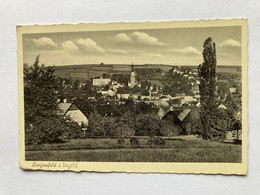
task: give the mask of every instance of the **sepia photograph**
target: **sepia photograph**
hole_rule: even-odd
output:
[[[20,165],[22,169],[43,170],[99,171],[104,172],[159,172],[182,173],[239,174],[247,174],[247,44],[247,19],[234,19],[230,20],[210,20],[97,24],[17,26],[18,50],[19,123],[20,133]]]

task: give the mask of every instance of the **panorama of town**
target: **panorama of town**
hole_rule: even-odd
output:
[[[68,115],[82,127],[84,131],[84,135],[89,134],[106,135],[106,131],[93,132],[87,128],[89,123],[88,116],[92,113],[96,113],[103,117],[119,117],[125,109],[134,109],[134,114],[136,118],[138,114],[149,114],[155,116],[158,120],[171,121],[175,125],[181,128],[178,134],[184,134],[188,135],[192,134],[201,133],[195,121],[199,120],[200,97],[198,72],[196,67],[154,65],[159,67],[152,69],[153,65],[124,65],[129,68],[122,73],[113,72],[113,68],[121,65],[106,65],[102,63],[99,65],[92,66],[95,70],[88,68],[87,73],[69,72],[70,68],[63,67],[65,71],[60,68],[56,70],[58,76],[63,70],[67,78],[58,77],[59,88],[58,92],[59,96],[58,100],[60,109],[62,110],[62,114]],[[236,117],[241,117],[241,67],[220,67],[221,72],[217,74],[217,107],[224,112],[229,112]],[[225,131],[233,130],[228,122],[227,118],[223,118],[222,123],[215,126]],[[169,135],[165,132],[164,136],[170,136],[177,132],[169,133]],[[77,108],[82,114],[75,112]],[[228,139],[233,140],[230,136]]]
[[[36,57],[34,65],[24,64],[25,143],[25,160],[93,161],[150,162],[241,162],[242,156],[241,148],[242,138],[242,66],[217,65],[215,44],[210,37],[204,42],[203,63],[197,66],[193,65],[185,66],[158,64],[137,64],[133,62],[128,64],[87,64],[79,65],[45,66],[40,64],[40,56]]]

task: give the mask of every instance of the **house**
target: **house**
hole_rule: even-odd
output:
[[[116,95],[118,99],[129,99],[130,93],[117,93]]]
[[[197,99],[191,96],[185,96],[182,98],[181,99],[182,104],[186,104],[184,103],[191,105],[189,104],[196,103],[197,103]]]
[[[120,112],[119,106],[114,104],[115,103],[110,102],[106,102],[106,104],[98,105],[96,108],[97,113],[101,115],[102,116],[106,116],[111,117],[120,115],[119,114],[119,110]]]
[[[182,103],[180,99],[172,99],[170,102],[171,107],[174,108],[180,108],[182,105]]]
[[[104,96],[114,96],[115,95],[115,91],[114,91],[110,89],[106,90],[101,90],[97,93],[100,93]]]
[[[109,84],[111,81],[112,80],[108,77],[103,77],[105,78],[101,77],[96,77],[94,78],[93,79],[93,86],[101,86]]]
[[[229,92],[233,94],[234,93],[236,93],[236,89],[237,88],[233,87],[229,89],[231,91]]]
[[[156,116],[160,119],[162,119],[169,110],[169,108],[167,107],[160,107],[156,114]]]
[[[193,129],[192,125],[192,121],[195,120],[199,119],[199,107],[198,109],[195,105],[194,107],[185,109],[171,110],[166,113],[165,116],[162,117],[162,120],[165,120],[171,122],[175,125],[177,125],[183,130],[182,134],[188,134],[188,135],[192,133],[192,129]]]
[[[221,104],[217,107],[220,109],[222,109],[226,110],[227,108],[225,105]]]
[[[59,103],[58,105],[59,111],[58,115],[59,114],[65,117],[65,116],[70,117],[73,121],[77,123],[81,126],[87,127],[88,123],[88,119],[86,115],[73,103]]]

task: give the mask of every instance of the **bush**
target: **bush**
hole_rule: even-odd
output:
[[[114,132],[116,136],[124,137],[129,136],[133,136],[135,134],[135,130],[130,126],[126,124],[122,124],[117,126],[116,127],[114,130]]]
[[[151,145],[149,146],[154,145],[158,145],[162,146],[166,144],[166,143],[165,139],[161,138],[152,137],[148,139],[147,144],[147,145]]]
[[[118,140],[118,144],[121,145],[123,145],[125,143],[125,139],[122,137],[121,136]]]
[[[54,116],[51,118],[41,118],[35,122],[36,123],[30,125],[26,124],[25,127],[25,143],[28,144],[33,144],[35,145],[45,143],[59,143],[64,142],[71,138],[76,137],[78,137],[80,131],[80,127],[75,123],[68,119],[64,119],[63,117],[59,116]]]
[[[160,135],[161,122],[159,119],[152,115],[146,114],[140,114],[136,116],[136,124],[135,122],[136,135],[141,136],[156,136]]]
[[[137,138],[130,138],[130,141],[131,145],[139,145],[139,142]]]
[[[169,137],[176,136],[180,134],[181,131],[182,133],[182,129],[178,126],[168,122],[162,122],[161,129],[160,131],[161,135]]]
[[[217,129],[215,129],[211,127],[209,132],[209,136],[210,140],[215,141],[220,141],[225,139],[226,137],[226,131],[221,130]]]

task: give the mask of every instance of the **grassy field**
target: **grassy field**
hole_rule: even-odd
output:
[[[139,139],[139,145],[131,145],[128,139],[124,145],[117,145],[117,139],[113,138],[106,138],[98,139],[86,138],[88,139],[71,140],[70,142],[59,144],[45,144],[37,146],[27,146],[25,154],[28,161],[82,161],[120,162],[241,162],[241,145],[236,145],[213,142],[198,139],[192,140],[180,140],[176,139],[167,140],[165,146],[153,146],[153,147],[146,145],[147,139]]]

